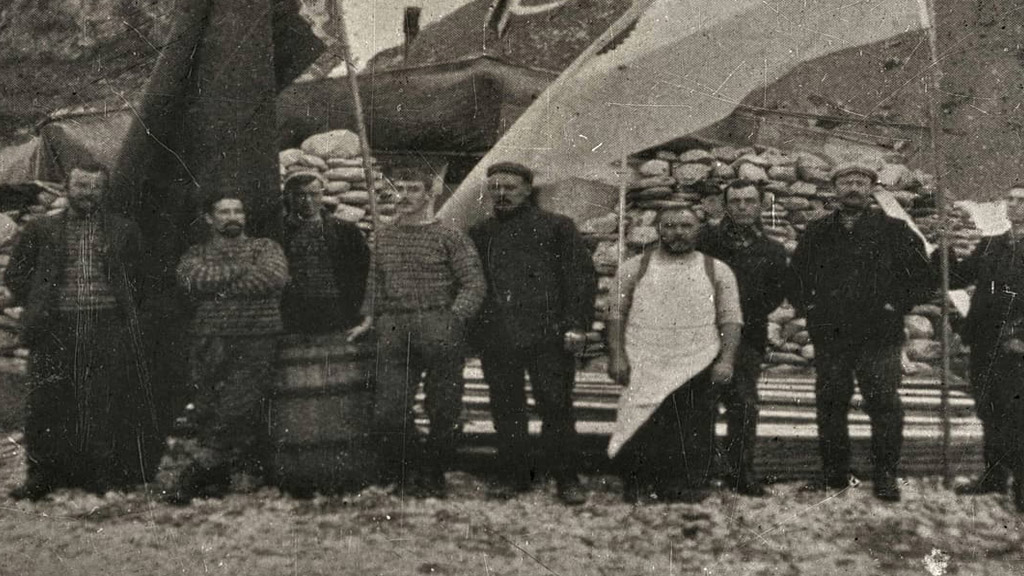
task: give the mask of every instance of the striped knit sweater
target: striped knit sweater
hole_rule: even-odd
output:
[[[218,244],[210,243],[192,246],[182,258],[177,268],[178,284],[199,304],[191,325],[192,333],[202,335],[258,336],[279,333],[282,329],[280,310],[281,293],[289,279],[287,262],[282,249],[275,241],[263,238],[243,238],[240,242]]]
[[[364,314],[371,315],[392,312],[406,312],[436,309],[447,309],[465,321],[476,314],[486,293],[486,286],[479,258],[468,236],[434,221],[423,225],[395,225],[381,229],[377,235],[370,273],[371,286],[363,308]]]
[[[113,309],[118,304],[106,275],[104,250],[100,218],[68,218],[66,226],[67,256],[65,272],[61,285],[58,309],[65,311]]]

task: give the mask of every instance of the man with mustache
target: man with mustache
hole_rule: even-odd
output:
[[[542,420],[542,441],[551,473],[556,481],[559,498],[568,505],[582,504],[587,498],[576,473],[581,458],[577,446],[572,400],[576,366],[575,355],[585,346],[585,331],[592,326],[596,276],[590,253],[571,218],[541,210],[536,204],[532,170],[517,163],[497,163],[488,168],[488,195],[493,205],[493,216],[471,228],[470,234],[482,258],[489,291],[477,323],[474,341],[480,352],[485,380],[489,385],[491,410],[499,440],[499,458],[504,467],[493,495],[505,499],[530,489],[538,468],[528,454],[528,415],[526,406],[524,373],[529,373],[532,393]]]
[[[445,471],[451,466],[460,425],[459,418],[462,409],[465,325],[476,313],[484,296],[485,286],[478,256],[466,234],[441,224],[434,216],[434,202],[437,191],[432,178],[408,169],[395,170],[393,185],[398,196],[396,222],[377,231],[362,324],[350,332],[350,338],[358,338],[374,323],[378,334],[378,365],[374,409],[375,428],[379,438],[381,483],[392,484],[403,494],[407,483],[406,472],[410,472],[412,492],[421,497],[445,497],[446,491]],[[412,410],[421,376],[424,384],[425,408],[429,421],[429,433],[422,447],[417,440]],[[405,462],[414,463],[408,471]]]
[[[224,194],[211,196],[204,205],[204,218],[212,233],[207,242],[193,246],[185,253],[177,267],[178,284],[195,304],[195,312],[190,324],[189,379],[195,390],[196,421],[199,449],[168,499],[174,504],[186,504],[199,495],[220,496],[229,488],[233,474],[240,478],[262,475],[262,451],[265,446],[266,427],[261,416],[267,392],[274,385],[277,336],[282,330],[280,303],[282,291],[289,279],[288,267],[282,247],[270,239],[248,237],[245,233],[246,215],[243,203],[238,197]]]
[[[726,264],[696,250],[703,223],[691,208],[664,210],[658,217],[659,247],[624,262],[617,273],[617,289],[610,305],[608,331],[610,378],[627,387],[621,395],[616,422],[607,452],[623,470],[625,501],[634,502],[652,495],[661,500],[699,500],[706,496],[714,442],[714,424],[718,396],[734,376],[734,367],[743,321],[735,275]]]
[[[153,405],[137,311],[141,273],[142,248],[140,231],[134,223],[100,209],[110,179],[106,167],[86,162],[71,169],[65,182],[69,209],[60,215],[35,219],[26,226],[15,249],[4,278],[17,303],[24,306],[22,341],[31,351],[29,370],[32,384],[28,394],[25,439],[28,474],[26,482],[11,492],[11,497],[38,500],[60,486],[82,487],[101,495],[111,488],[122,488],[152,480],[160,453]]]
[[[898,391],[902,374],[900,358],[904,334],[904,315],[934,292],[934,276],[922,242],[904,222],[870,209],[878,176],[874,168],[862,161],[839,164],[830,176],[840,207],[835,213],[810,223],[791,259],[788,292],[791,303],[805,317],[815,350],[817,419],[820,451],[824,469],[822,479],[809,487],[815,489],[842,489],[849,486],[850,450],[848,415],[856,377],[871,424],[871,452],[875,496],[882,501],[900,500],[897,472],[903,438],[903,411]]]

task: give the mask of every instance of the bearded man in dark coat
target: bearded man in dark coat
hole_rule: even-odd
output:
[[[12,498],[37,500],[61,486],[83,487],[98,494],[152,479],[159,454],[155,413],[148,381],[137,311],[140,261],[142,252],[140,231],[132,221],[99,210],[109,179],[106,167],[85,163],[69,170],[66,186],[69,209],[62,214],[39,218],[28,223],[14,252],[5,279],[18,304],[24,305],[22,342],[31,350],[30,363],[31,388],[28,396],[25,438],[28,473],[26,482],[11,492]]]

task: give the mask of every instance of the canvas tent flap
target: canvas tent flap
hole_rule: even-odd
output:
[[[68,168],[84,161],[90,160],[112,167],[120,151],[132,119],[130,110],[122,109],[106,113],[86,114],[57,119],[42,125],[39,130],[40,145],[39,150],[39,158],[35,179],[56,182],[64,181]]]
[[[36,174],[36,155],[40,141],[40,137],[34,137],[28,141],[21,144],[0,149],[0,184],[17,184],[37,179]]]

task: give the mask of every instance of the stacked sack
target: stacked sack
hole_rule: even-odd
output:
[[[679,154],[662,150],[650,159],[633,161],[634,176],[627,188],[625,260],[659,241],[655,221],[660,211],[680,207],[692,207],[709,223],[716,224],[723,216],[722,185],[733,179],[740,178],[758,182],[765,191],[762,223],[765,234],[781,243],[791,256],[808,223],[834,210],[835,197],[828,178],[833,165],[829,159],[809,152],[789,153],[769,148],[738,148],[723,146],[708,150],[695,148]],[[769,317],[769,348],[766,360],[772,373],[805,372],[813,365],[814,348],[806,328],[806,319],[798,317],[794,308],[785,303]],[[603,332],[610,298],[614,293],[614,276],[618,261],[618,214],[614,211],[583,223],[581,229],[591,243],[599,279],[594,330]],[[929,176],[897,163],[884,163],[879,170],[879,185],[889,191],[913,217],[932,218],[933,222],[924,222],[925,235],[937,234]],[[939,306],[933,304],[916,307],[906,320],[908,338],[903,365],[907,374],[929,373],[940,357],[938,341]],[[954,245],[958,254],[970,249],[979,236],[969,218],[959,218],[954,228]],[[592,345],[587,364],[587,370],[602,371],[607,363],[604,346]]]
[[[63,212],[68,204],[60,186],[37,183],[39,190],[34,202],[22,209],[8,211],[0,214],[0,279],[5,275],[21,227],[30,220],[46,215],[54,215]],[[5,285],[0,285],[0,360],[0,379],[9,374],[24,375],[27,371],[28,350],[21,345],[19,334],[22,307],[13,305],[13,295]]]
[[[279,160],[282,182],[289,172],[315,170],[321,173],[327,182],[323,202],[340,219],[355,223],[364,230],[372,229],[372,218],[370,212],[370,196],[358,136],[347,130],[336,130],[311,136],[302,143],[301,148],[287,149],[279,153]],[[374,187],[378,212],[382,224],[392,221],[395,211],[394,196],[388,192],[388,188],[378,164],[372,159]]]

